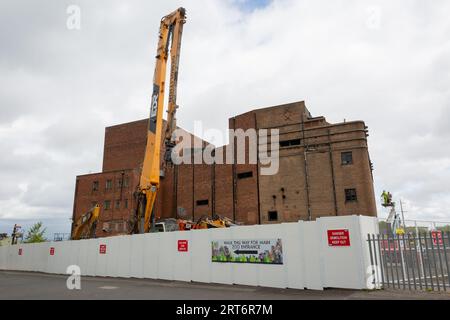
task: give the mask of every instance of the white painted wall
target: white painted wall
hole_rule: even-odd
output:
[[[321,290],[326,287],[361,289],[366,288],[366,271],[370,264],[370,258],[366,240],[368,233],[378,233],[378,224],[376,218],[361,216],[345,216],[341,217],[323,217],[315,221],[264,225],[244,226],[222,229],[215,229],[146,234],[74,241],[54,242],[35,244],[24,244],[0,247],[0,270],[20,270],[64,274],[69,265],[79,265],[82,276],[128,277],[245,285],[281,288],[310,289]],[[278,239],[282,239],[284,265],[245,264],[241,263],[219,263],[211,261],[211,240],[252,239]],[[349,229],[350,246],[334,247],[328,245],[327,230],[334,229]],[[178,251],[178,240],[188,240],[188,252]],[[106,254],[100,254],[100,245],[106,245]],[[56,249],[54,255],[49,255],[52,247]],[[18,255],[19,248],[22,248],[22,255]]]

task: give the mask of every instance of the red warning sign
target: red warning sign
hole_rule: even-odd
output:
[[[328,245],[331,246],[350,246],[349,232],[348,229],[340,229],[336,230],[327,230],[328,238]]]
[[[99,253],[102,254],[106,254],[106,244],[100,244],[99,249]]]
[[[188,240],[178,240],[178,251],[181,252],[187,252],[188,250]]]
[[[18,255],[22,255],[22,248],[19,248],[18,251]]]
[[[436,231],[431,231],[432,238],[433,240],[433,244],[436,245],[441,245],[443,244],[442,233],[440,230],[434,230]]]
[[[53,256],[55,252],[55,248],[54,247],[50,247],[50,255]]]

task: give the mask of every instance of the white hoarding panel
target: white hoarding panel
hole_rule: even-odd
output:
[[[300,249],[302,253],[304,288],[316,290],[323,290],[323,281],[321,263],[321,240],[319,234],[319,227],[315,221],[306,221],[302,223],[299,223],[300,237],[301,238],[300,242],[301,246]]]
[[[189,244],[189,252],[191,259],[191,281],[203,282],[207,283],[211,282],[211,246],[210,233],[208,229],[204,230],[194,230],[190,231],[191,235],[191,240]]]
[[[87,267],[85,271],[82,270],[82,275],[92,276],[96,276],[97,274],[97,262],[99,254],[99,247],[100,239],[91,239],[87,240],[84,240],[88,243],[87,248],[87,252],[88,258],[87,263]]]
[[[303,229],[302,226],[303,221],[296,223],[285,223],[281,224],[283,244],[283,250],[285,266],[285,275],[286,287],[294,289],[304,289],[304,279],[303,250],[303,246],[301,233]]]
[[[159,245],[160,239],[160,233],[148,233],[143,235],[144,239],[144,249],[143,253],[144,261],[144,278],[157,279],[158,277],[158,262],[160,250]]]
[[[236,284],[258,286],[258,264],[249,262],[260,254],[265,255],[267,250],[269,250],[271,242],[276,241],[276,239],[258,238],[256,226],[241,226],[227,229],[231,232],[231,237],[227,241],[231,239],[233,244],[228,246],[231,255],[235,255],[237,261],[233,263],[224,263],[225,265],[229,265],[232,269],[233,283]],[[270,244],[261,244],[267,242],[268,240]],[[239,243],[238,245],[234,245],[235,242]],[[255,249],[256,247],[260,247],[260,249]],[[262,261],[267,258],[265,256]]]
[[[100,276],[105,277],[108,275],[108,260],[112,261],[111,252],[112,251],[111,244],[111,238],[113,238],[114,237],[109,237],[107,238],[99,238],[98,240],[97,253],[97,257],[96,276]]]
[[[158,279],[173,280],[174,272],[174,266],[175,268],[174,262],[176,246],[175,237],[175,232],[163,232],[159,234],[159,238],[158,269]]]
[[[0,270],[6,270],[7,268],[7,263],[8,255],[7,246],[0,246]]]
[[[173,279],[181,281],[191,281],[191,259],[192,243],[191,236],[192,232],[188,231],[176,231],[178,232],[173,232],[174,236],[173,248],[172,249],[174,253],[174,258],[173,262],[174,266],[173,273]]]
[[[322,258],[321,265],[323,269],[323,286],[327,287],[357,289],[361,289],[361,282],[363,281],[364,275],[361,269],[362,263],[362,259],[360,245],[360,236],[359,223],[356,216],[343,216],[339,217],[324,217],[317,219],[319,230],[321,245]]]
[[[123,241],[122,236],[115,236],[111,237],[108,237],[108,243],[106,257],[107,257],[106,276],[111,277],[116,277],[118,276],[118,272],[120,256],[121,252],[120,251],[120,243]]]
[[[211,264],[211,283],[233,284],[233,267],[231,263],[220,263],[216,262]],[[209,243],[210,256],[211,262],[213,254],[212,247],[213,242],[230,239],[232,236],[230,229],[232,228],[222,228],[218,229],[209,229],[210,235],[210,245]]]
[[[86,275],[86,274],[88,267],[88,256],[89,240],[77,240],[77,244],[79,248],[77,262],[78,260],[78,266],[80,267],[80,271],[82,276]]]
[[[130,276],[136,278],[144,278],[144,243],[145,235],[141,234],[132,235],[130,241],[131,250],[130,263]]]
[[[284,288],[288,287],[287,278],[287,264],[289,260],[289,254],[294,255],[294,252],[290,251],[291,247],[289,247],[290,241],[287,231],[285,229],[285,224],[274,224],[270,225],[263,225],[255,226],[257,229],[257,233],[256,238],[265,240],[270,245],[262,245],[261,248],[264,248],[264,252],[260,252],[262,263],[258,264],[258,285],[268,287]],[[298,241],[296,246],[298,249]]]
[[[118,259],[117,263],[118,267],[117,272],[117,276],[120,277],[129,278],[130,276],[130,271],[131,249],[131,237],[133,236],[126,235],[125,236],[121,236],[118,242],[119,246],[118,247]]]

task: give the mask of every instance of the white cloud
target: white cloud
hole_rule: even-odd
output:
[[[160,17],[181,5],[187,6],[188,18],[183,38],[178,95],[178,124],[192,132],[195,119],[203,121],[205,128],[227,128],[229,117],[257,108],[304,99],[313,115],[324,115],[332,122],[362,119],[369,127],[369,150],[374,163],[376,193],[386,188],[405,201],[409,216],[418,219],[450,219],[448,209],[450,202],[450,154],[447,147],[450,141],[450,22],[446,15],[450,10],[449,1],[321,1],[275,0],[250,10],[237,1],[210,0],[149,2],[139,0],[128,6],[119,1],[76,1],[81,9],[81,30],[67,30],[66,25],[66,8],[72,2],[29,1],[25,4],[7,0],[0,3],[0,147],[3,153],[0,162],[0,218],[51,218],[71,216],[75,175],[101,169],[104,126],[147,118],[159,21]]]

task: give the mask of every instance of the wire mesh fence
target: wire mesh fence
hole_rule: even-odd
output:
[[[54,233],[54,237],[53,241],[63,241],[70,240],[70,233]]]
[[[434,230],[415,234],[409,233],[401,235],[377,234],[368,234],[367,241],[369,248],[373,277],[371,278],[374,286],[378,288],[391,288],[409,290],[449,291],[450,287],[449,270],[450,244],[449,241],[450,233],[439,230]]]

